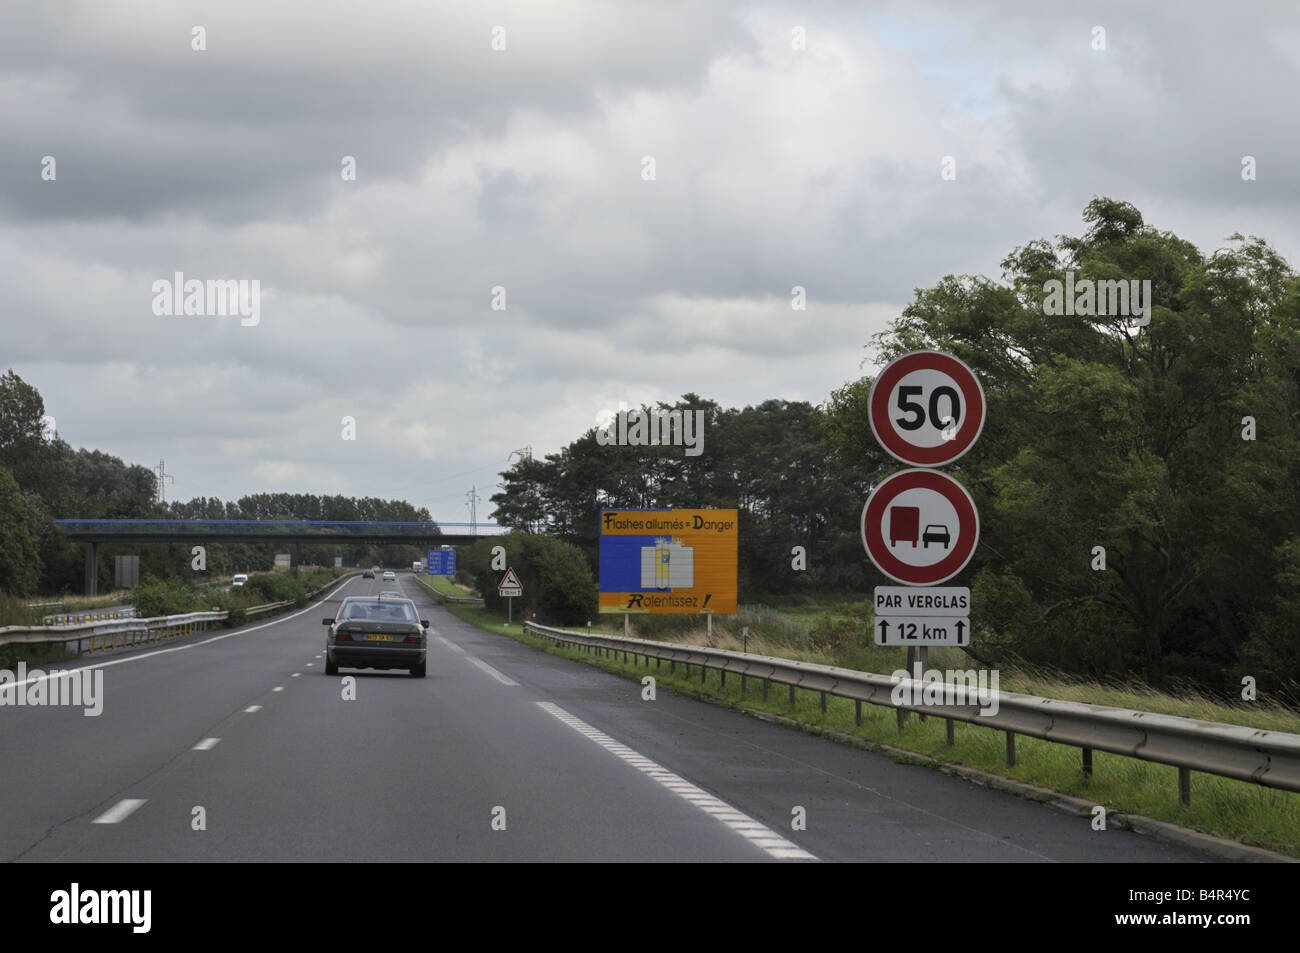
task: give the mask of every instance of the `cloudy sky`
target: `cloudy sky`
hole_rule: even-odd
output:
[[[592,426],[603,409],[697,393],[736,407],[775,397],[816,402],[871,369],[865,344],[922,288],[949,274],[1000,276],[1000,259],[1027,240],[1082,232],[1081,209],[1096,194],[1132,201],[1150,222],[1213,252],[1232,231],[1258,235],[1300,264],[1300,125],[1293,120],[1300,71],[1300,11],[1291,2],[857,2],[759,3],[658,0],[471,2],[6,0],[0,10],[0,362],[39,389],[63,439],[151,466],[166,459],[169,499],[278,490],[406,498],[446,521],[465,520],[470,485],[486,500],[513,450],[554,451]],[[181,271],[185,278],[260,281],[260,318],[154,314],[154,284]],[[1242,181],[1245,155],[1256,157],[1257,180]],[[806,288],[806,310],[791,308],[793,287]],[[940,177],[945,155],[955,159],[956,179]],[[356,440],[343,440],[343,417],[354,418]]]

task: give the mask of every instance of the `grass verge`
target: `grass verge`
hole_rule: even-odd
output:
[[[610,672],[636,679],[652,674],[659,688],[735,708],[743,707],[787,716],[814,730],[826,729],[930,756],[941,762],[964,766],[1082,798],[1116,813],[1138,814],[1231,840],[1300,858],[1300,795],[1206,774],[1193,774],[1191,805],[1183,805],[1178,799],[1177,768],[1094,751],[1092,776],[1082,774],[1079,749],[1022,736],[1016,738],[1017,766],[1005,764],[1005,737],[1002,732],[958,722],[954,726],[954,744],[947,745],[944,719],[908,715],[900,732],[893,708],[863,704],[861,725],[856,725],[853,701],[828,696],[823,714],[820,693],[796,689],[792,706],[787,687],[773,685],[764,701],[760,680],[750,678],[743,694],[740,677],[734,674],[723,683],[720,671],[708,670],[702,682],[698,665],[687,676],[681,664],[671,673],[667,663],[645,665],[592,654],[525,634],[519,622],[505,627],[501,618],[482,607],[455,605],[447,609],[462,620],[558,656],[582,661]]]

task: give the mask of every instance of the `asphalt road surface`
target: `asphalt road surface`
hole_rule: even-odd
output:
[[[83,658],[58,668],[103,667],[103,714],[87,718],[80,707],[0,707],[0,858],[11,861],[999,861],[1208,861],[1213,857],[1122,830],[1093,831],[1089,823],[1030,802],[663,691],[654,702],[642,701],[639,683],[540,652],[461,622],[434,604],[408,573],[397,582],[431,621],[427,677],[343,669],[339,678],[324,676],[324,625],[339,597],[395,588],[391,581],[354,579],[306,610],[237,630],[197,634],[167,645]],[[791,829],[796,806],[806,812],[806,830]],[[345,699],[343,676],[355,676],[355,699]]]

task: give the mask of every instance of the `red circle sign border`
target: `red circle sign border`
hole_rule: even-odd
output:
[[[873,383],[869,396],[869,421],[874,436],[883,449],[897,460],[916,467],[937,467],[953,462],[970,450],[982,432],[986,414],[986,404],[981,384],[972,370],[961,360],[945,352],[928,350],[910,352],[897,358],[884,368]],[[954,379],[962,392],[966,412],[954,440],[929,448],[917,447],[902,441],[889,422],[888,398],[897,382],[908,373],[923,368],[938,370]],[[973,406],[978,408],[978,425],[972,429],[967,426],[975,418],[970,412]],[[877,405],[877,391],[881,394],[882,406]]]
[[[904,585],[927,586],[943,583],[962,571],[973,557],[979,538],[979,516],[969,492],[954,479],[936,470],[920,468],[901,471],[892,475],[876,487],[864,505],[860,524],[864,548],[875,566],[888,577]],[[897,559],[888,551],[883,535],[879,535],[880,553],[873,551],[867,527],[872,524],[879,530],[882,525],[882,511],[887,504],[904,491],[917,488],[930,489],[943,495],[956,509],[959,521],[956,544],[952,552],[938,563],[923,567],[912,566]],[[920,578],[907,578],[907,572],[933,574]],[[969,547],[963,547],[968,533],[970,537]]]

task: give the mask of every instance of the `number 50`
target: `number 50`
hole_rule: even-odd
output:
[[[947,385],[940,385],[931,392],[928,403],[929,420],[935,429],[942,429],[946,426],[954,426],[959,422],[961,414],[961,399],[957,390]],[[898,417],[895,422],[904,430],[913,431],[923,426],[926,421],[926,409],[920,402],[908,399],[922,394],[924,388],[920,386],[901,386],[897,393],[897,404],[899,409],[914,416],[910,418]],[[949,415],[939,416],[939,398],[947,396],[949,403]]]

